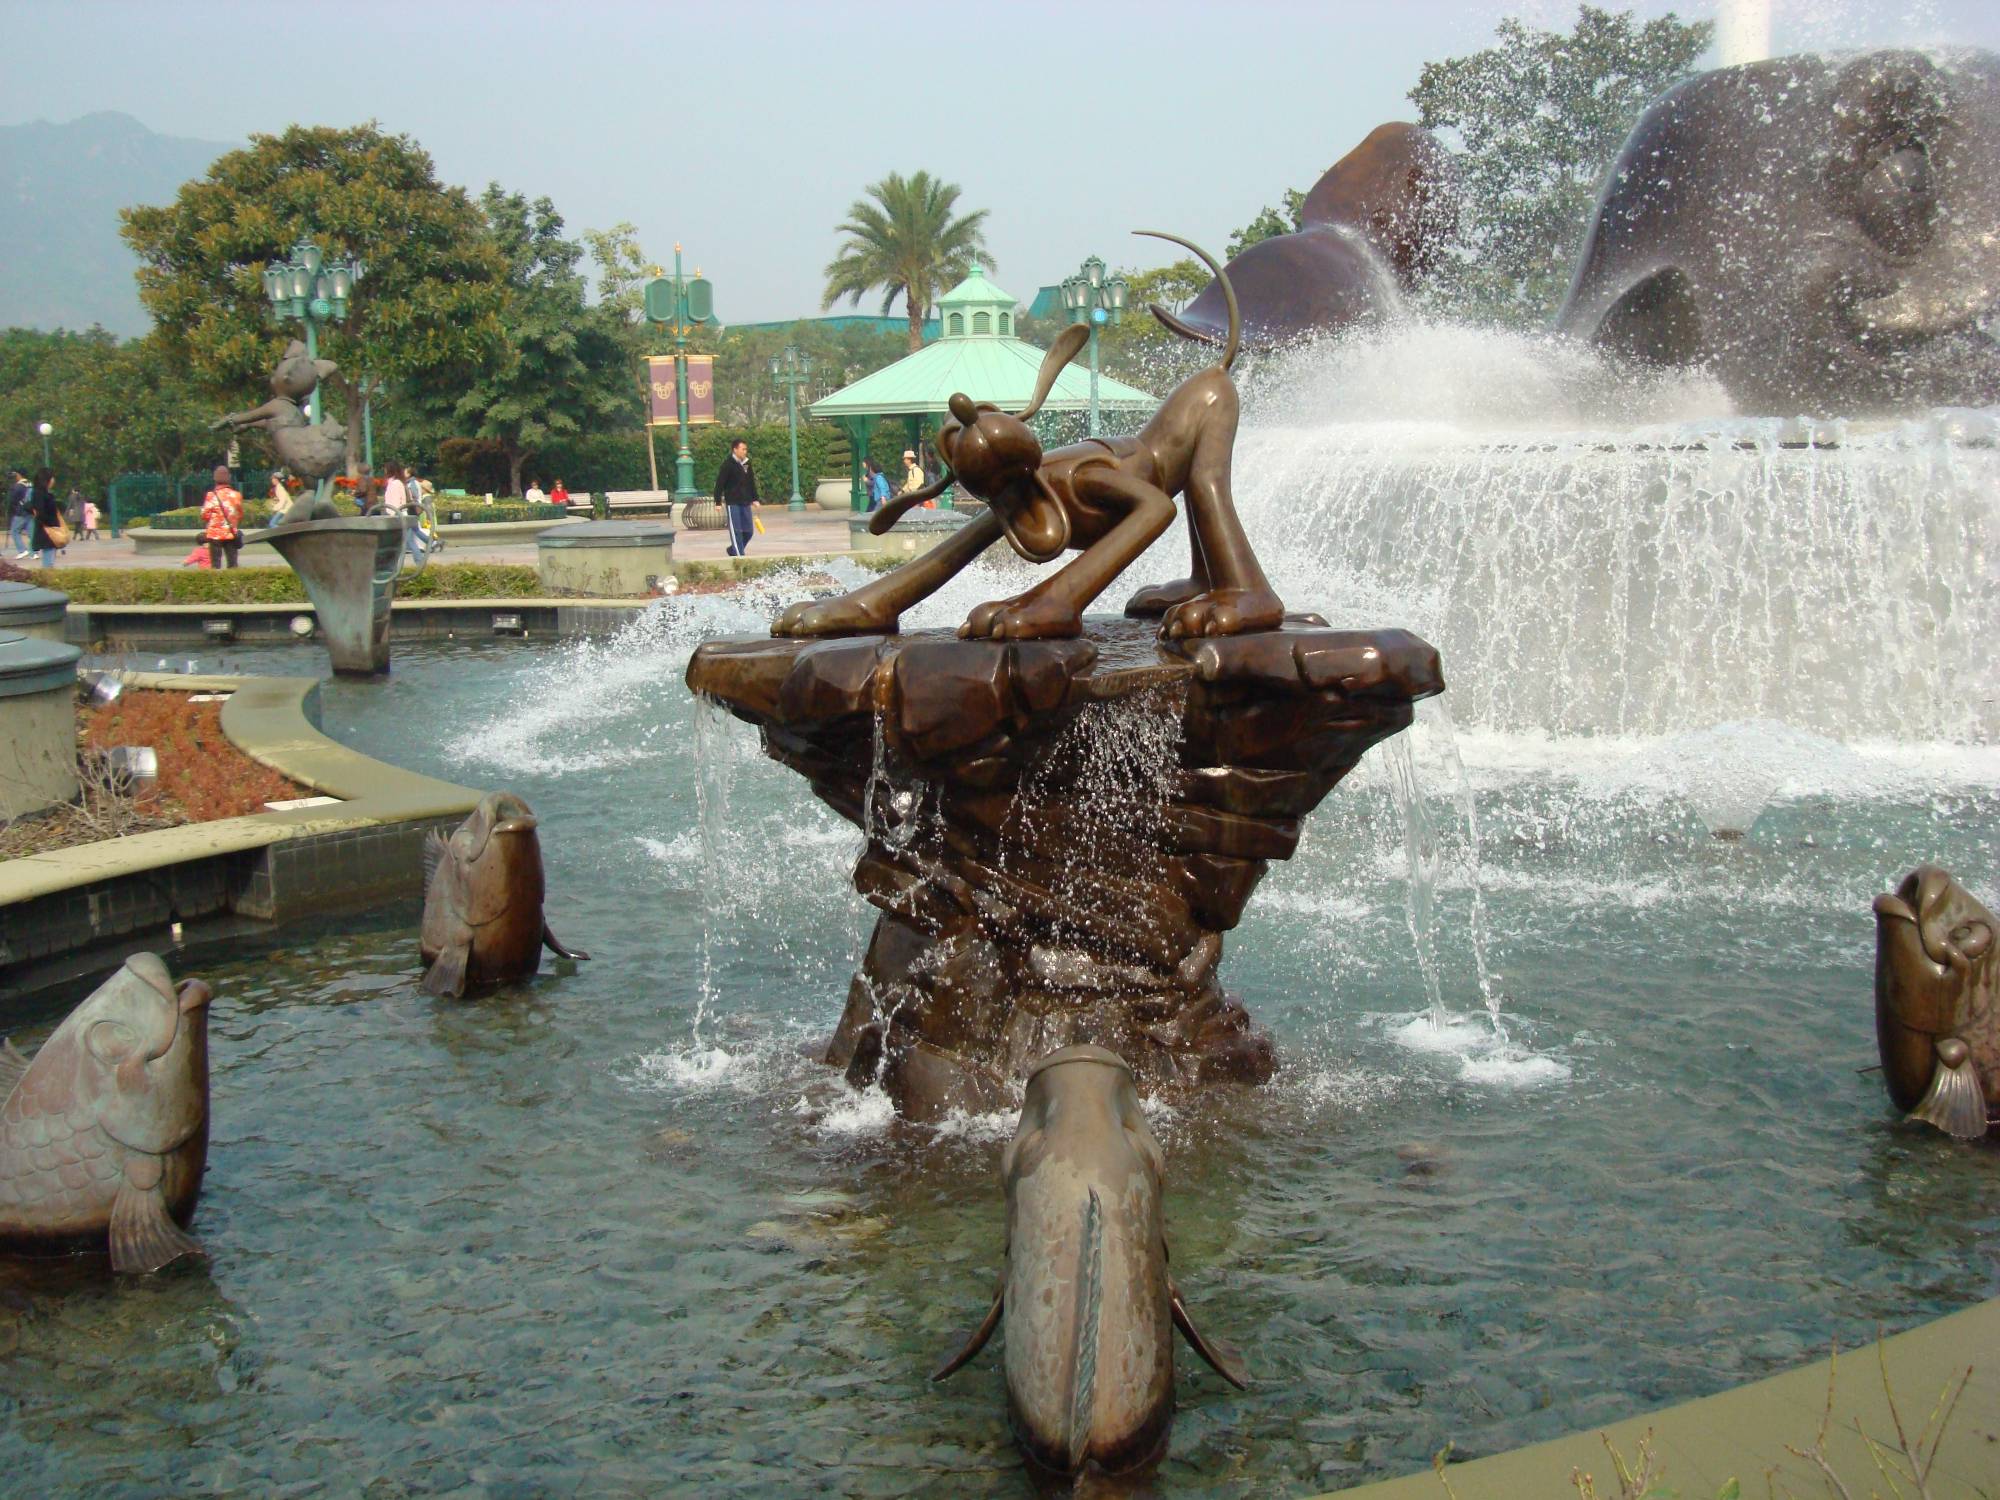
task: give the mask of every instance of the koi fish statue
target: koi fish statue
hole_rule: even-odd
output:
[[[550,931],[543,916],[545,884],[535,816],[523,800],[508,793],[488,793],[448,841],[433,830],[424,840],[425,898],[420,935],[420,951],[427,968],[422,987],[436,995],[457,997],[536,974],[544,946],[563,957],[587,961],[589,954],[563,946]]]
[[[176,990],[161,958],[148,952],[134,955],[64,1020],[31,1060],[0,1043],[0,1250],[38,1256],[108,1248],[114,1271],[148,1273],[202,1250],[185,1229],[194,1211],[205,1171],[209,1110],[207,1007],[213,992],[201,980],[187,980]]]
[[[1003,1154],[1008,1241],[998,1292],[981,1325],[932,1379],[942,1381],[974,1357],[1004,1320],[1006,1381],[1012,1424],[1033,1465],[1060,1475],[1124,1473],[1155,1461],[1165,1448],[1174,1407],[1172,1331],[1177,1326],[1197,1353],[1230,1383],[1242,1389],[1248,1382],[1240,1356],[1225,1344],[1208,1341],[1196,1330],[1169,1275],[1162,1202],[1163,1153],[1140,1108],[1132,1073],[1119,1055],[1094,1045],[1074,1045],[1051,1054],[1030,1073],[1016,1135]]]
[[[1884,1074],[1893,1103],[1909,1115],[1962,1139],[1984,1137],[2000,1114],[2000,962],[1994,955],[1995,918],[1944,870],[1926,865],[1908,875],[1895,893],[1876,896],[1877,948],[1875,988],[1877,1033]]]

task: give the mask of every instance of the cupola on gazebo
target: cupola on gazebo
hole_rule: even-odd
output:
[[[938,301],[939,339],[903,359],[809,405],[809,416],[839,423],[850,436],[853,510],[865,509],[861,463],[874,422],[887,416],[906,420],[909,447],[918,447],[925,419],[945,415],[951,395],[957,392],[1013,412],[1026,407],[1046,351],[1015,337],[1016,300],[977,269]],[[1158,406],[1157,397],[1101,373],[1098,378],[1099,411],[1115,411],[1128,418],[1143,417]],[[1074,361],[1059,376],[1042,409],[1046,412],[1087,412],[1090,404],[1090,375]]]

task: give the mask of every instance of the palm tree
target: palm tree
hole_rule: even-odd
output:
[[[882,313],[887,316],[898,293],[906,297],[909,350],[921,348],[923,322],[935,296],[969,273],[975,258],[986,256],[982,233],[986,209],[953,218],[960,188],[919,171],[907,180],[894,172],[866,189],[872,200],[855,200],[838,232],[845,237],[836,258],[827,265],[823,311],[843,296],[858,305],[864,295],[879,287],[883,290]]]

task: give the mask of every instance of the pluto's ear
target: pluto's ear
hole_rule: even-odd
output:
[[[1025,504],[1017,506],[1011,503],[990,503],[991,510],[1000,520],[1009,543],[1024,560],[1043,564],[1062,554],[1071,544],[1071,524],[1067,509],[1054,494],[1042,472],[1038,469],[1032,473],[1033,488]]]
[[[1080,354],[1090,338],[1088,325],[1073,324],[1060,335],[1041,363],[1031,397],[1026,407],[1015,416],[1024,421],[1038,412],[1052,389],[1061,371]]]

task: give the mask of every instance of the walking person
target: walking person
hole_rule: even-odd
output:
[[[229,467],[218,465],[213,472],[214,487],[205,495],[201,510],[204,534],[211,568],[237,568],[241,543],[241,524],[244,512],[243,496],[231,484]]]
[[[99,541],[98,530],[100,519],[100,512],[94,501],[86,499],[82,506],[82,541]]]
[[[8,500],[9,534],[9,546],[17,560],[30,556],[33,524],[33,509],[32,490],[25,475],[20,470],[10,470]]]
[[[54,492],[55,477],[52,470],[45,468],[36,474],[31,493],[32,549],[40,553],[42,569],[54,568],[56,552],[69,541],[69,532]]]
[[[752,467],[747,440],[739,438],[731,446],[730,455],[719,466],[712,499],[725,505],[731,542],[727,555],[744,556],[754,531],[754,511],[762,507]]]
[[[403,476],[403,469],[392,461],[385,469],[386,477],[382,494],[382,514],[392,516],[403,516],[408,510],[407,488]]]
[[[881,465],[871,458],[863,460],[867,474],[867,484],[868,500],[866,509],[872,512],[890,499],[892,492],[889,480]]]
[[[925,484],[925,474],[913,450],[905,450],[902,455],[905,471],[900,493],[909,493],[922,489]]]

